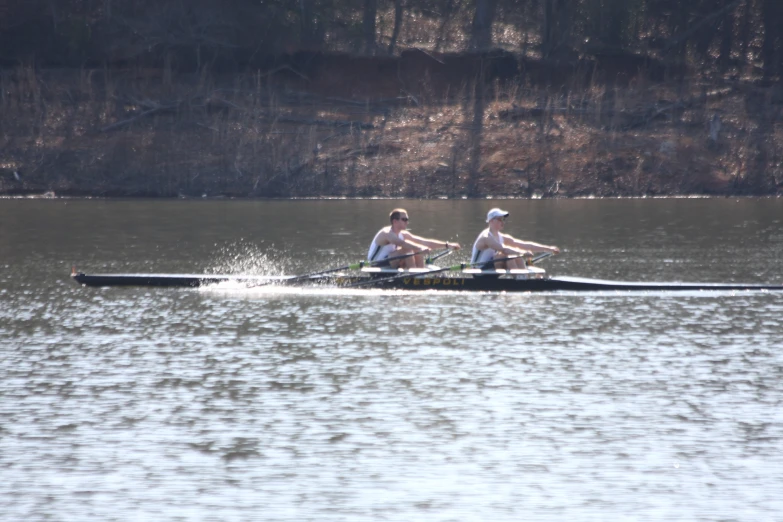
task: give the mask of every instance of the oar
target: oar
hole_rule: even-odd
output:
[[[392,257],[376,261],[362,261],[343,266],[291,277],[287,279],[271,280],[267,282],[248,285],[248,288],[273,284],[290,284],[315,277],[345,270],[357,270],[366,267],[370,267],[382,263],[397,260],[405,259],[413,256],[419,254],[419,252],[415,252],[404,255]]]

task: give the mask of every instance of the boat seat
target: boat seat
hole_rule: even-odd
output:
[[[360,270],[362,273],[373,274],[378,274],[399,275],[406,273],[414,274],[415,275],[428,273],[434,270],[438,270],[441,268],[431,264],[428,268],[414,268],[408,269],[385,267],[365,267]]]
[[[397,269],[389,267],[363,267],[360,271],[364,273],[379,274],[385,273],[392,274],[397,274],[403,272],[403,269]]]
[[[465,269],[463,273],[475,276],[490,275],[504,278],[519,279],[537,279],[545,277],[546,271],[542,268],[530,266],[524,269],[491,269],[487,270],[475,269]]]
[[[433,270],[433,268],[411,268],[406,271],[413,274],[418,274],[425,273],[429,272]]]

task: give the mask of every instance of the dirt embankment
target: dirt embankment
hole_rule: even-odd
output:
[[[503,51],[475,54],[434,54],[411,49],[398,57],[360,57],[338,54],[305,53],[259,60],[254,71],[242,75],[211,72],[185,73],[167,69],[38,70],[26,66],[0,72],[0,194],[42,194],[99,196],[374,197],[553,197],[705,194],[712,195],[775,195],[783,192],[782,127],[783,89],[738,74],[733,78],[694,78],[681,67],[670,67],[636,56],[600,56],[559,65],[521,58]]]

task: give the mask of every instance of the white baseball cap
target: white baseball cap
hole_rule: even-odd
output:
[[[493,208],[488,212],[486,222],[488,223],[493,219],[501,217],[505,217],[509,215],[509,212],[503,210],[499,208]]]

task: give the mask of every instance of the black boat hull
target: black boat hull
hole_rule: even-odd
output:
[[[367,276],[340,275],[313,279],[306,281],[297,280],[296,285],[319,284],[340,287],[346,287],[361,282],[371,283],[361,288],[416,290],[507,292],[589,291],[783,291],[783,285],[773,284],[741,284],[661,282],[629,282],[567,277],[554,277],[535,279],[517,279],[486,275],[467,277],[434,275],[430,276],[422,275],[390,279],[380,278],[372,284]],[[126,286],[159,287],[197,287],[230,282],[249,287],[276,285],[286,285],[287,277],[276,277],[185,274],[93,274],[74,273],[71,278],[83,285],[95,287]]]

